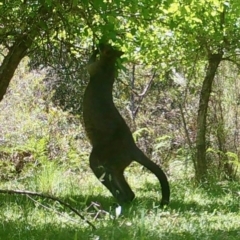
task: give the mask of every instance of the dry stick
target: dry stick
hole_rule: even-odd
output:
[[[145,87],[143,91],[139,96],[140,97],[139,99],[139,103],[137,107],[134,112],[134,114],[135,118],[138,112],[139,108],[139,107],[144,98],[151,86],[156,75],[156,70],[154,70],[153,74],[149,82],[148,83]]]
[[[39,202],[30,196],[28,195],[26,195],[27,197],[35,203],[40,205],[41,207],[53,212],[71,221],[78,223],[78,221],[70,217],[67,217],[62,213],[58,211],[44,205]]]
[[[90,222],[74,208],[69,204],[56,197],[41,193],[29,191],[15,190],[4,190],[0,189],[0,193],[7,194],[14,194],[27,195],[36,196],[53,200],[58,202],[64,206],[68,208],[81,218],[83,220],[87,223],[95,230],[96,230],[96,227]]]

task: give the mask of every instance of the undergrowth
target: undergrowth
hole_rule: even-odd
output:
[[[240,219],[240,193],[238,184],[231,182],[212,183],[208,189],[197,187],[191,182],[183,179],[179,181],[171,180],[172,197],[170,206],[163,209],[159,206],[161,197],[160,188],[155,177],[148,173],[140,170],[137,166],[132,166],[127,172],[126,176],[136,194],[136,198],[131,204],[119,206],[108,192],[94,176],[91,172],[74,172],[54,162],[49,162],[44,165],[35,168],[30,176],[20,176],[10,181],[1,182],[1,189],[23,189],[42,192],[56,196],[69,203],[78,210],[90,221],[96,226],[95,231],[85,222],[68,209],[64,208],[57,202],[41,198],[16,195],[0,195],[0,217],[1,221],[0,230],[0,239],[12,240],[19,239],[33,240],[52,239],[56,240],[74,239],[152,239],[239,239],[240,235],[239,223]]]

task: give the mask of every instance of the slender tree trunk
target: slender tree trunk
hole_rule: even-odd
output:
[[[130,104],[131,116],[134,126],[134,130],[136,128],[135,117],[136,119],[136,114],[135,99],[134,93],[131,90],[130,100],[131,106]],[[134,62],[132,66],[131,82],[130,85],[131,83],[131,89],[134,90],[135,88],[135,67],[136,69]]]
[[[229,179],[233,179],[234,177],[234,169],[233,164],[229,162],[228,155],[227,156],[226,138],[226,134],[225,123],[224,119],[222,106],[221,95],[222,92],[218,91],[219,96],[220,97],[215,100],[216,102],[214,108],[215,113],[214,115],[214,119],[217,124],[216,135],[218,144],[218,148],[219,152],[218,151],[219,159],[219,171],[221,171],[223,170],[225,174],[225,177]]]
[[[207,69],[205,77],[203,82],[200,96],[198,112],[197,121],[197,125],[196,148],[196,180],[199,182],[203,182],[206,178],[207,174],[207,170],[206,151],[206,128],[207,130],[206,124],[208,105],[209,100],[212,89],[212,84],[219,65],[222,59],[223,54],[219,54],[213,54],[209,56]]]

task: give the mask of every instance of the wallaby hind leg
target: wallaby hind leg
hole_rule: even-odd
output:
[[[119,202],[130,202],[135,198],[135,194],[134,193],[131,189],[124,176],[123,171],[119,170],[115,171],[114,171],[113,175],[114,177],[114,181],[117,187],[120,191],[120,193],[117,198]]]
[[[101,161],[98,155],[93,150],[90,156],[90,166],[92,170],[96,176],[101,182],[112,194],[117,200],[120,203],[129,202],[133,200],[135,196],[133,192],[128,184],[125,179],[123,173],[123,171],[117,169],[112,166],[104,165],[100,163],[104,161]]]

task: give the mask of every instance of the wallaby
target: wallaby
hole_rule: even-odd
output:
[[[90,156],[90,167],[96,176],[109,190],[112,194],[120,203],[132,201],[135,196],[125,179],[124,174],[125,169],[132,161],[136,161],[154,173],[160,182],[162,191],[162,198],[161,205],[165,205],[169,203],[170,193],[169,183],[165,174],[159,166],[153,162],[136,146],[130,130],[128,126],[114,105],[112,93],[116,70],[116,61],[124,53],[107,44],[100,44],[97,50],[94,51],[91,57],[87,68],[90,75],[90,81],[84,93],[83,106],[83,117],[86,132],[92,146],[92,150]],[[99,60],[96,59],[99,53]]]

